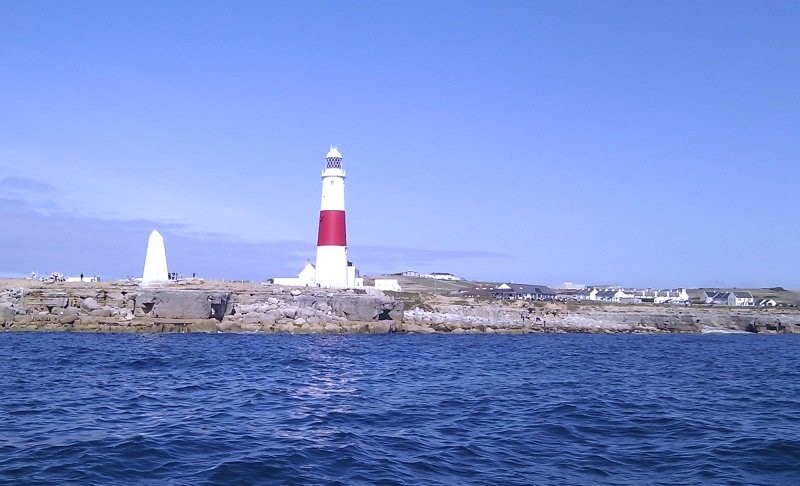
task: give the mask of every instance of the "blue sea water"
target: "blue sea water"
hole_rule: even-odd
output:
[[[216,334],[143,334],[139,335],[0,333],[0,482],[19,484],[580,484],[799,484],[800,476],[800,336],[726,335],[532,335],[516,336],[464,335],[302,336]]]

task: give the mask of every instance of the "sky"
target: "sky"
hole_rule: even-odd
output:
[[[337,145],[345,158],[348,255],[366,275],[405,271],[448,272],[471,279],[556,285],[563,281],[643,287],[800,287],[798,255],[800,190],[800,2],[449,1],[53,2],[0,0],[0,277],[32,273],[96,274],[105,279],[141,276],[149,233],[156,228],[164,235],[170,271],[212,278],[260,280],[297,275],[306,259],[314,260],[322,171],[329,145]]]

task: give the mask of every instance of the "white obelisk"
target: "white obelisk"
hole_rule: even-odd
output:
[[[322,174],[322,193],[319,225],[315,281],[317,286],[323,287],[342,288],[348,287],[347,268],[348,268],[346,234],[344,189],[345,173],[342,167],[342,156],[336,147],[332,146],[326,157],[326,166]]]
[[[142,280],[142,284],[159,283],[164,283],[168,281],[168,271],[164,241],[163,236],[155,229],[150,233],[148,244]]]

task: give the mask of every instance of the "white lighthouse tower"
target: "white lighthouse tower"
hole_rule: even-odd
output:
[[[348,271],[344,192],[345,172],[342,168],[342,156],[336,147],[331,146],[326,158],[326,166],[322,174],[322,191],[317,250],[315,281],[316,285],[323,287],[344,288],[352,285],[348,278]]]

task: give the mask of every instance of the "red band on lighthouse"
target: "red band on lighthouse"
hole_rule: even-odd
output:
[[[320,215],[318,241],[317,246],[346,246],[346,234],[345,211],[341,210],[321,210]]]

